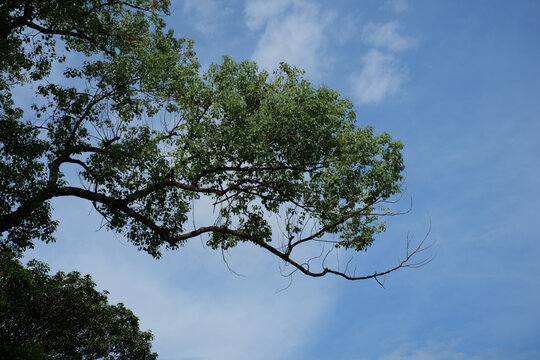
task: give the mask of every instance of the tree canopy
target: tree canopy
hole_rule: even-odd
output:
[[[175,249],[201,234],[207,236],[207,244],[215,249],[226,249],[243,242],[258,245],[305,274],[316,277],[331,273],[350,279],[372,278],[410,264],[420,247],[413,249],[393,268],[375,274],[359,274],[326,266],[321,252],[320,270],[315,270],[301,248],[344,248],[359,252],[367,249],[385,228],[384,216],[393,215],[388,207],[401,194],[404,166],[401,151],[404,145],[384,133],[377,134],[372,127],[359,127],[351,101],[326,86],[316,87],[307,80],[302,71],[284,62],[271,74],[250,61],[236,62],[229,57],[203,71],[196,58],[190,40],[175,37],[161,17],[169,12],[167,0],[112,0],[42,1],[5,1],[0,10],[4,22],[1,29],[0,80],[0,192],[0,240],[3,247],[20,251],[33,246],[34,241],[53,241],[57,221],[52,217],[51,198],[74,197],[88,200],[103,217],[109,228],[125,236],[139,248],[158,258],[164,249]],[[200,227],[188,220],[194,206],[206,206],[214,218]],[[30,109],[16,103],[15,88],[34,89],[36,98]],[[75,168],[80,178],[69,175]]]
[[[139,330],[138,318],[122,304],[112,305],[107,304],[107,292],[97,292],[94,283],[89,275],[83,276],[77,272],[49,274],[49,267],[45,264],[32,259],[25,268],[13,253],[5,251],[0,253],[0,340],[0,358],[13,360],[22,359],[90,359],[145,360],[157,359],[157,355],[151,352],[151,341],[153,337],[150,332],[143,332]]]

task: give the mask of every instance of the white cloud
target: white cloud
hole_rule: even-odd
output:
[[[304,69],[314,74],[323,66],[322,58],[327,58],[324,54],[325,43],[327,39],[326,31],[331,19],[331,15],[322,15],[318,6],[308,2],[280,0],[276,3],[259,1],[250,2],[246,3],[245,13],[247,26],[252,30],[263,29],[251,59],[258,62],[264,69],[271,70],[276,68],[280,62],[284,61]]]
[[[416,45],[415,39],[400,34],[399,30],[400,26],[398,22],[394,21],[383,23],[369,23],[363,26],[361,40],[372,48],[361,58],[361,70],[351,77],[353,87],[359,101],[364,104],[373,104],[381,102],[387,98],[397,94],[406,80],[408,72],[406,68],[400,65],[397,55],[397,53],[411,48]]]
[[[408,10],[408,4],[407,0],[387,0],[385,4],[382,6],[389,8],[396,13],[400,13]]]
[[[411,48],[415,44],[414,40],[398,33],[399,25],[396,21],[391,21],[386,23],[370,23],[365,25],[362,32],[362,40],[367,44],[374,47],[384,48],[394,52],[402,51]]]
[[[287,7],[291,5],[292,0],[283,0],[263,1],[258,0],[252,1],[246,3],[244,11],[247,25],[250,30],[259,30],[263,26],[271,19],[275,17],[280,15]]]
[[[407,77],[407,70],[400,67],[394,55],[383,53],[377,50],[370,50],[362,58],[362,68],[360,72],[352,77],[353,87],[359,101],[364,104],[374,103],[378,103],[387,97],[395,95],[400,89]]]

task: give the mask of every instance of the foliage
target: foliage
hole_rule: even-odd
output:
[[[95,288],[95,284],[89,275],[83,276],[77,272],[49,274],[49,267],[45,264],[32,259],[25,268],[12,252],[0,252],[0,345],[0,358],[19,359],[142,359],[156,359],[157,355],[151,352],[152,333],[140,331],[137,317],[121,303],[114,306],[107,303],[106,292],[98,292]]]
[[[51,198],[69,196],[89,200],[106,220],[109,228],[125,235],[135,245],[158,258],[163,250],[177,248],[189,239],[205,234],[211,247],[225,249],[246,241],[264,248],[307,275],[318,276],[331,272],[354,280],[378,275],[358,276],[323,267],[321,272],[313,272],[304,260],[293,257],[293,249],[320,243],[357,251],[366,250],[385,227],[379,216],[392,215],[384,205],[400,193],[403,176],[402,143],[369,127],[358,127],[352,103],[330,88],[313,86],[300,70],[283,63],[273,74],[260,69],[251,61],[236,62],[227,57],[202,72],[188,40],[175,38],[160,16],[167,13],[167,1],[117,1],[78,0],[72,1],[9,1],[0,7],[0,12],[7,20],[2,30],[0,97],[0,186],[1,190],[0,229],[2,246],[19,250],[31,247],[35,240],[52,241],[57,222],[52,219]],[[217,215],[213,224],[192,228],[188,219],[194,205],[210,202]],[[30,115],[13,102],[13,89],[34,86],[37,98]],[[66,174],[76,168],[82,182]],[[277,215],[283,220],[279,226],[269,221]]]

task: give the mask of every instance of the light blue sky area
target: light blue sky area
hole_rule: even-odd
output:
[[[414,200],[411,213],[389,220],[389,229],[367,253],[358,256],[359,269],[369,271],[393,265],[403,253],[408,231],[421,240],[431,223],[430,240],[436,240],[434,261],[420,269],[400,271],[387,276],[384,290],[374,281],[350,282],[335,278],[313,279],[295,275],[291,288],[275,294],[289,282],[280,276],[277,260],[261,249],[243,245],[226,255],[231,268],[245,276],[230,274],[219,253],[203,247],[198,240],[157,260],[137,250],[120,237],[99,229],[99,219],[85,202],[64,199],[54,202],[57,219],[61,219],[57,244],[40,245],[27,255],[50,263],[54,269],[76,270],[93,275],[100,288],[109,289],[112,302],[122,301],[140,317],[143,328],[151,328],[155,335],[154,347],[164,360],[295,359],[376,359],[381,360],[540,359],[540,189],[540,2],[534,1],[343,0],[334,2],[285,0],[246,1],[188,0],[173,2],[169,22],[179,36],[195,39],[198,56],[204,66],[229,54],[236,60],[253,59],[270,70],[283,59],[307,70],[307,77],[317,84],[326,84],[352,99],[356,106],[359,126],[371,125],[405,142],[408,194]],[[197,207],[196,220],[203,222],[212,215]]]

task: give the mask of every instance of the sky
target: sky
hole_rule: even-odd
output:
[[[423,268],[400,270],[385,277],[385,290],[373,280],[352,282],[334,277],[318,279],[295,276],[291,284],[281,276],[277,260],[260,248],[242,245],[223,254],[203,246],[198,239],[156,260],[135,248],[120,236],[100,228],[101,221],[86,202],[70,199],[54,200],[55,217],[60,220],[56,244],[39,244],[25,255],[49,263],[53,270],[90,272],[100,289],[108,289],[110,302],[122,302],[139,316],[142,329],[151,329],[155,336],[154,348],[163,360],[302,359],[387,360],[540,359],[540,237],[537,226],[540,219],[540,21],[540,2],[495,0],[448,1],[430,0],[365,0],[361,1],[255,0],[244,1],[186,0],[172,2],[168,23],[178,36],[191,38],[203,68],[229,54],[236,60],[251,59],[270,72],[283,60],[306,70],[306,77],[315,84],[329,86],[354,101],[358,126],[374,126],[377,132],[387,132],[405,144],[407,202],[413,199],[410,213],[389,220],[388,229],[366,253],[358,254],[359,267],[367,272],[392,266],[403,254],[408,233],[419,242],[427,233],[435,259]],[[195,208],[195,221],[203,221],[208,216],[202,208]]]

